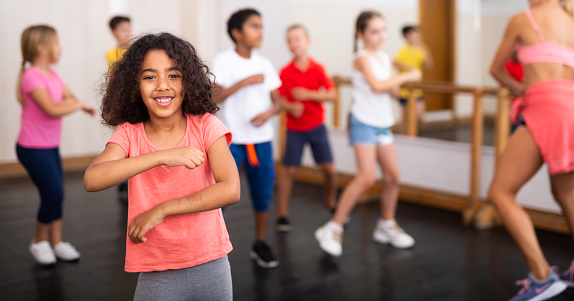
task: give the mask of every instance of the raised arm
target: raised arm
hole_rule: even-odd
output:
[[[202,190],[187,196],[167,201],[158,205],[135,218],[130,224],[128,228],[128,235],[134,243],[141,243],[146,241],[144,236],[148,231],[162,222],[166,217],[176,215],[200,212],[211,210],[231,205],[237,203],[240,197],[240,184],[238,172],[235,162],[227,145],[226,137],[222,136],[208,149],[207,153],[209,160],[209,164],[215,180],[215,184],[207,187]]]
[[[416,81],[420,80],[421,76],[421,72],[419,70],[413,69],[395,76],[394,76],[387,80],[382,81],[378,81],[375,77],[367,57],[363,56],[359,56],[355,61],[355,69],[363,73],[365,77],[367,82],[373,91],[381,93],[385,92],[389,92],[407,82]]]
[[[185,166],[191,169],[196,167],[202,164],[204,160],[204,154],[200,151],[191,147],[184,147],[167,150],[158,151],[130,158],[126,158],[126,153],[120,146],[114,143],[108,143],[105,149],[90,165],[87,169],[84,176],[84,186],[87,191],[91,192],[103,190],[118,184],[140,173],[160,165],[173,166]]]
[[[518,32],[519,20],[516,19],[520,16],[513,17],[507,26],[505,33],[493,60],[490,69],[490,74],[502,85],[508,88],[516,95],[521,95],[524,90],[524,85],[513,78],[505,69],[505,64],[511,57],[518,39]]]

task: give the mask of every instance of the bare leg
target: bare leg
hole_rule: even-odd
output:
[[[498,210],[508,231],[518,245],[526,259],[530,271],[535,278],[541,281],[547,279],[550,271],[549,265],[543,254],[535,233],[532,222],[523,208],[516,203],[515,196],[518,191],[539,169],[543,162],[538,148],[529,130],[521,125],[511,137],[507,147],[500,159],[488,193],[488,197]]]
[[[336,175],[335,168],[333,163],[325,163],[320,166],[322,170],[324,175],[325,189],[325,200],[326,206],[330,209],[334,209],[336,206]]]
[[[292,191],[293,181],[298,167],[292,166],[284,166],[283,170],[281,174],[278,189],[278,208],[277,217],[287,217],[289,213],[288,206],[289,208],[289,201]]]
[[[393,220],[395,216],[398,199],[399,187],[398,178],[399,180],[398,164],[396,154],[395,145],[393,144],[383,146],[379,146],[377,149],[378,160],[383,174],[383,185],[381,195],[381,218],[385,220]]]
[[[37,222],[36,225],[36,232],[35,241],[33,242],[37,243],[41,241],[48,240],[51,227],[51,224],[47,224],[39,222]]]
[[[562,209],[562,213],[563,213],[567,220],[570,231],[574,239],[574,196],[572,192],[574,191],[574,172],[570,172],[570,173],[552,176],[550,177],[553,195],[556,201],[558,202]]]
[[[63,221],[64,220],[61,219],[54,221],[50,224],[50,241],[52,246],[56,245],[62,241],[62,233]]]
[[[267,228],[268,219],[269,213],[268,211],[264,212],[259,212],[255,211],[255,214],[256,240],[265,240]]]
[[[373,145],[354,145],[357,164],[357,172],[354,178],[344,190],[339,200],[338,206],[332,221],[342,226],[349,214],[354,207],[361,194],[374,184],[375,180],[376,147]]]

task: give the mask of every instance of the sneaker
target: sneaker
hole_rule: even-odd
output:
[[[568,287],[574,287],[574,260],[573,260],[568,270],[558,275],[561,281],[568,285]]]
[[[276,258],[272,252],[270,247],[263,241],[256,241],[253,246],[252,250],[250,251],[250,255],[252,259],[254,259],[259,266],[265,268],[273,268],[278,266],[279,262]]]
[[[292,226],[287,218],[288,217],[281,217],[277,219],[276,228],[277,231],[284,232],[288,232],[292,231],[293,227]]]
[[[559,294],[567,288],[567,285],[561,281],[560,281],[558,276],[553,269],[550,274],[547,280],[543,282],[539,282],[533,279],[533,275],[529,273],[527,278],[516,282],[516,285],[523,286],[516,296],[509,300],[512,301],[535,301],[546,300],[555,296]]]
[[[315,237],[319,244],[322,250],[331,255],[339,257],[342,253],[342,244],[343,232],[342,227],[330,221],[315,231]]]
[[[77,260],[80,258],[80,254],[70,243],[66,242],[61,242],[59,243],[53,247],[53,251],[56,257],[61,260],[66,261],[72,261]]]
[[[29,249],[35,259],[39,264],[44,265],[50,265],[56,263],[56,258],[54,253],[51,247],[49,242],[44,240],[37,243],[31,242]]]
[[[393,247],[401,249],[413,247],[415,243],[414,239],[408,234],[397,224],[390,226],[384,226],[383,222],[380,218],[373,233],[373,238],[376,242],[385,244],[390,243]]]

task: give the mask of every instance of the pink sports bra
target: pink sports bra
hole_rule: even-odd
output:
[[[539,38],[540,42],[541,43],[527,46],[520,46],[517,51],[518,60],[524,65],[539,62],[553,62],[569,66],[574,68],[574,49],[564,45],[553,43],[545,42],[544,37],[540,31],[531,14],[530,10],[526,10],[525,12],[534,30]]]

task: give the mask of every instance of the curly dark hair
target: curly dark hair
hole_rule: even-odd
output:
[[[169,33],[146,34],[137,39],[127,50],[121,60],[117,61],[109,70],[105,77],[102,87],[103,96],[101,110],[102,123],[113,127],[128,122],[133,124],[149,120],[149,114],[139,92],[139,77],[141,73],[141,66],[147,53],[152,50],[164,50],[170,59],[174,60],[177,68],[182,74],[183,99],[182,110],[184,114],[199,115],[218,112],[219,108],[213,100],[213,88],[210,78],[212,74],[199,57],[194,47],[188,42]]]

